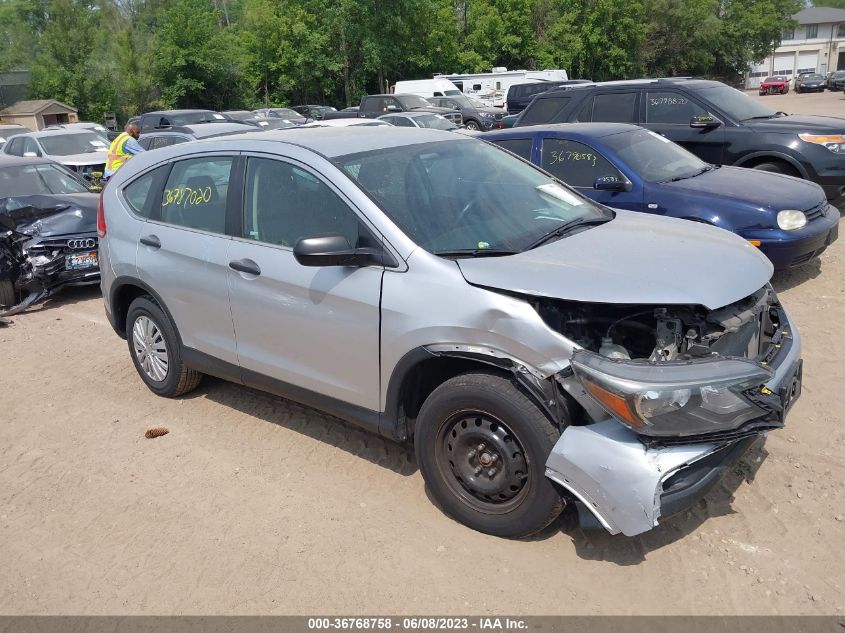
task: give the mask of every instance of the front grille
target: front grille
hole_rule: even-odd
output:
[[[654,438],[646,436],[638,436],[645,446],[654,447],[707,443],[717,444],[731,442],[756,435],[766,431],[783,428],[783,424],[768,418],[762,420],[754,421],[734,430],[707,434],[678,437],[666,437]]]
[[[806,217],[808,222],[824,217],[828,205],[827,201],[823,201],[814,207],[810,209],[804,211]]]

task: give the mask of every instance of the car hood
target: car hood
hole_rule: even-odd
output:
[[[107,157],[107,150],[105,151],[100,151],[61,156],[49,156],[50,159],[65,165],[84,166],[90,165],[105,164]]]
[[[465,279],[471,284],[527,295],[586,302],[620,304],[701,305],[709,309],[715,309],[742,299],[762,287],[771,277],[773,268],[768,259],[743,239],[725,230],[684,220],[618,210],[612,221],[516,255],[456,260]]]
[[[682,193],[704,194],[711,199],[714,207],[718,208],[719,202],[725,198],[731,198],[758,208],[769,208],[775,210],[796,209],[804,212],[814,208],[826,200],[824,192],[818,184],[798,178],[769,172],[737,167],[724,166],[691,178],[659,185],[666,190]]]
[[[67,194],[20,196],[0,199],[0,214],[7,215],[15,221],[18,231],[32,236],[36,238],[96,232],[96,219],[99,196],[93,193],[82,193],[78,194]]]
[[[845,132],[845,119],[836,117],[809,115],[788,115],[770,119],[752,120],[745,121],[744,124],[751,128],[762,131],[787,131],[797,133],[808,131],[814,132],[819,131],[834,132],[838,134]]]

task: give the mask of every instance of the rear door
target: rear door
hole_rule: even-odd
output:
[[[238,156],[223,154],[207,154],[177,160],[171,164],[161,195],[150,212],[150,218],[142,229],[137,248],[137,264],[139,277],[159,294],[173,318],[185,346],[234,365],[238,362],[227,288],[229,237],[226,233],[226,216],[232,171]]]
[[[664,88],[644,91],[643,118],[641,125],[677,143],[708,163],[722,164],[725,141],[725,125],[709,129],[689,127],[691,119],[696,116],[709,114],[703,104],[690,94]]]
[[[345,236],[352,247],[382,247],[380,242],[342,195],[316,171],[296,161],[268,155],[250,155],[245,169],[241,238],[233,239],[229,257],[228,281],[232,314],[237,335],[239,360],[245,384],[272,391],[296,394],[296,400],[322,408],[320,398],[328,397],[375,413],[379,408],[379,317],[383,267],[305,267],[296,261],[292,248],[300,238],[335,232]]]

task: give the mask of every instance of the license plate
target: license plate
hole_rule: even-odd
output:
[[[65,264],[66,270],[79,270],[98,267],[98,254],[95,250],[94,252],[82,253],[70,255],[66,255]]]
[[[802,382],[803,360],[799,360],[794,366],[791,375],[785,381],[783,386],[780,391],[780,395],[782,404],[782,415],[784,418],[791,407],[801,394]]]

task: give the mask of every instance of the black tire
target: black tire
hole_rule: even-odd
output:
[[[422,406],[416,425],[415,450],[419,468],[434,498],[448,515],[471,528],[492,535],[510,538],[526,537],[545,529],[561,512],[566,504],[555,486],[545,476],[545,462],[560,435],[558,430],[535,404],[507,378],[489,373],[465,373],[446,381],[435,389]]]
[[[0,280],[0,308],[10,308],[18,303],[17,296],[13,283],[7,280]]]
[[[476,131],[480,131],[481,127],[479,123],[474,120],[471,119],[465,122],[465,127],[467,130]]]
[[[126,326],[127,340],[130,356],[139,375],[152,392],[164,397],[178,397],[195,389],[201,381],[203,374],[186,366],[183,361],[180,340],[170,319],[160,307],[150,296],[142,296],[135,299],[130,305],[127,313]],[[135,348],[134,330],[137,322],[143,318],[148,319],[156,328],[158,335],[155,340],[164,342],[167,359],[166,373],[162,379],[157,380],[144,369]]]
[[[769,172],[793,176],[798,176],[794,169],[781,163],[771,162],[764,162],[753,166],[753,169]]]

